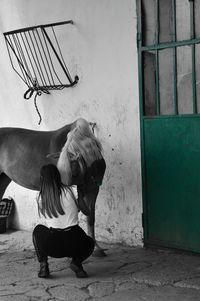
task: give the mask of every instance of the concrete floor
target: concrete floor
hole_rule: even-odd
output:
[[[36,259],[31,240],[31,233],[22,231],[9,231],[4,234],[0,234],[0,301],[33,301],[37,300],[46,301],[58,301],[62,300],[67,301],[91,300],[118,301],[183,301],[200,300],[200,257],[198,256],[183,254],[171,251],[153,250],[148,250],[141,248],[126,247],[119,245],[108,245],[102,244],[106,249],[107,256],[99,259],[91,257],[85,262],[84,267],[90,277],[86,279],[77,279],[69,268],[69,260],[65,259],[49,259],[51,275],[49,279],[41,279],[37,277],[38,264]]]

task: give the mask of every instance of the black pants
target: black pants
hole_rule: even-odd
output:
[[[33,231],[33,242],[39,262],[46,261],[48,256],[56,258],[70,257],[75,260],[82,262],[91,255],[94,249],[94,240],[85,233],[83,229],[78,226],[78,225],[67,228],[69,229],[64,230],[49,228],[43,225],[37,225]]]

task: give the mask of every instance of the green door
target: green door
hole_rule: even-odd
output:
[[[200,12],[200,1],[178,0],[138,0],[138,48],[141,126],[142,165],[143,187],[143,197],[144,241],[145,245],[151,245],[176,248],[191,251],[200,252],[200,114],[200,64],[200,22],[199,18]]]

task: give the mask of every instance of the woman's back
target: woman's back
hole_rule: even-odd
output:
[[[59,213],[58,217],[54,217],[50,218],[47,216],[46,217],[46,222],[48,227],[56,228],[60,228],[61,229],[73,226],[78,224],[78,209],[74,199],[72,197],[70,193],[69,193],[66,189],[62,191],[61,197],[61,201],[62,207],[65,213],[64,215],[60,215]]]

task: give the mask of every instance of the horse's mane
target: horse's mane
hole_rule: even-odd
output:
[[[82,119],[78,119],[76,123],[76,127],[68,133],[66,142],[61,151],[57,164],[58,169],[60,172],[63,184],[68,185],[72,185],[72,172],[70,162],[71,158],[78,160],[82,173],[84,173],[86,168],[90,167],[94,161],[102,159],[102,147],[100,141],[95,137],[90,128],[89,124],[86,120]]]

